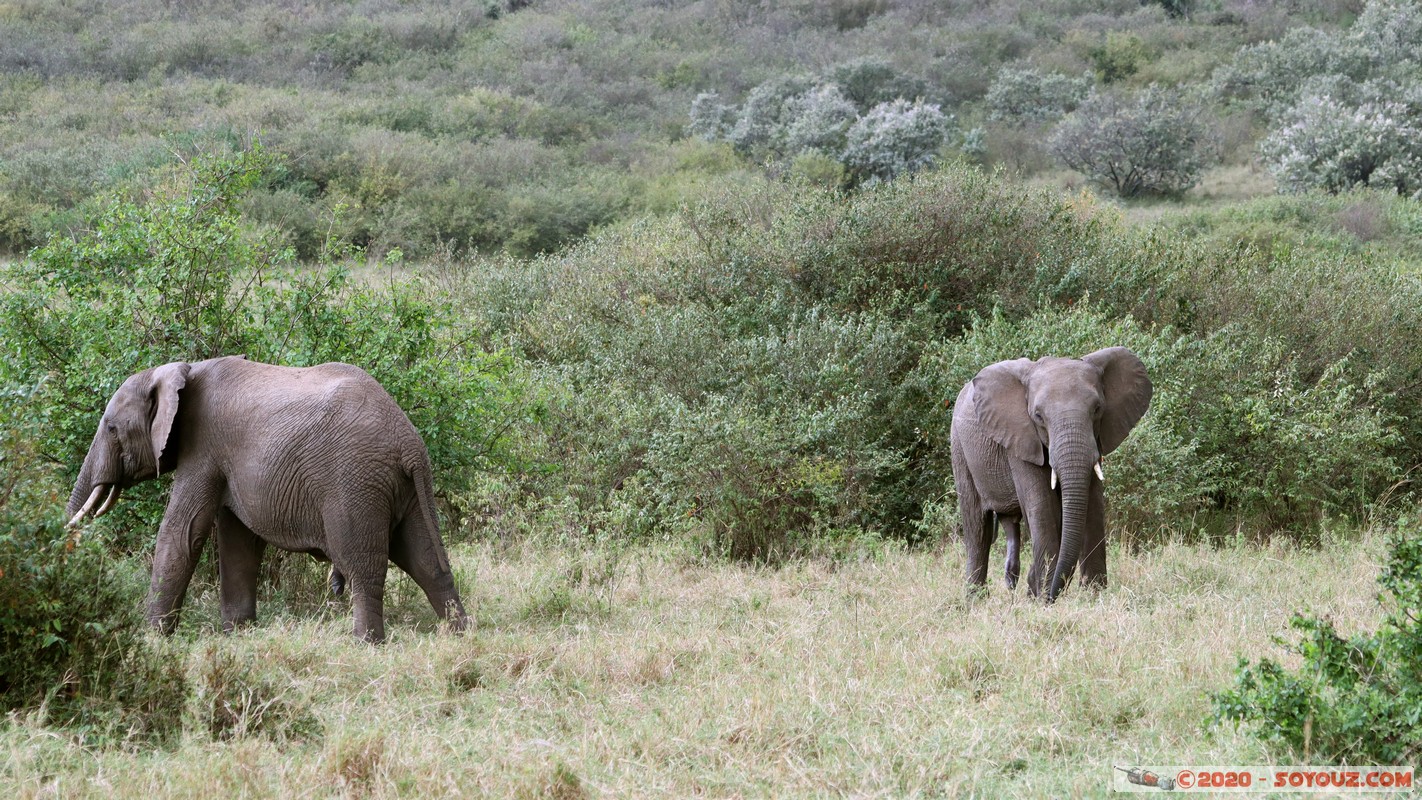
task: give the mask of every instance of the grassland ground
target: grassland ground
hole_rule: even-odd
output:
[[[401,575],[388,591],[391,639],[377,648],[350,638],[348,609],[336,601],[303,610],[267,603],[262,624],[230,637],[217,636],[215,590],[196,586],[183,628],[165,647],[186,665],[190,685],[181,738],[166,749],[93,745],[45,724],[41,715],[14,716],[0,725],[0,777],[9,797],[663,797],[684,796],[1083,797],[1108,795],[1112,764],[1269,764],[1256,740],[1224,728],[1207,737],[1208,692],[1229,684],[1238,655],[1284,655],[1272,639],[1298,609],[1328,614],[1345,634],[1377,624],[1376,583],[1384,536],[1365,534],[1306,549],[1280,544],[1216,548],[1179,544],[1111,555],[1111,586],[1102,593],[1071,591],[1049,609],[998,587],[974,603],[963,599],[961,548],[883,552],[854,561],[801,560],[776,568],[731,566],[652,548],[582,550],[461,544],[452,554],[479,630],[459,638],[437,631],[416,587]]]

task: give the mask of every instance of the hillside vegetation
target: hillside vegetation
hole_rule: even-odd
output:
[[[0,233],[18,254],[0,268],[0,695],[6,706],[0,777],[30,794],[268,793],[594,795],[824,793],[918,795],[1104,793],[1111,763],[1304,763],[1418,755],[1415,624],[1422,573],[1412,477],[1422,452],[1422,275],[1415,246],[1422,215],[1406,181],[1410,138],[1337,138],[1395,144],[1365,171],[1275,171],[1285,195],[1209,192],[1272,151],[1256,148],[1331,91],[1362,109],[1415,68],[1410,3],[924,4],[849,1],[829,4],[634,3],[221,5],[18,3],[1,6]],[[103,404],[124,376],[157,364],[237,352],[275,363],[357,362],[388,386],[430,446],[446,543],[479,628],[462,639],[441,635],[410,581],[391,578],[391,643],[375,651],[341,638],[349,607],[326,593],[322,568],[305,555],[268,553],[257,630],[216,638],[216,564],[204,560],[174,640],[146,631],[140,609],[167,479],[132,488],[116,511],[72,533],[59,515]],[[1008,357],[1081,354],[1116,344],[1140,354],[1156,387],[1149,414],[1105,464],[1112,586],[1097,594],[1073,587],[1050,609],[998,589],[972,604],[964,598],[948,444],[951,397],[983,365]],[[1195,188],[1063,190],[1052,143],[1159,120],[1151,109],[1235,135],[1173,163],[1170,181],[1216,157],[1226,166]],[[1292,609],[1306,641],[1271,662]],[[1258,90],[1286,73],[1299,77],[1297,95]],[[1408,95],[1367,120],[1404,119]],[[1321,166],[1362,163],[1338,149]],[[1022,86],[1051,90],[1023,106]]]
[[[1258,3],[1232,0],[952,3],[869,0],[775,3],[614,0],[202,3],[21,0],[0,6],[0,245],[18,252],[83,223],[90,197],[102,189],[147,187],[163,167],[213,147],[242,146],[257,137],[287,159],[248,200],[252,217],[278,227],[303,257],[313,258],[330,230],[380,255],[394,247],[410,255],[435,253],[441,246],[525,255],[555,249],[600,225],[674,208],[703,194],[708,182],[741,180],[749,173],[792,171],[831,183],[854,178],[854,169],[883,169],[882,139],[865,138],[847,176],[832,145],[845,101],[866,114],[875,103],[900,98],[940,108],[948,124],[923,153],[943,160],[964,157],[1024,174],[1054,173],[1052,128],[1092,90],[1131,99],[1136,90],[1158,83],[1203,112],[1211,135],[1174,151],[1201,150],[1201,168],[1219,160],[1234,183],[1262,140],[1294,108],[1275,87],[1325,84],[1334,91],[1402,78],[1417,62],[1405,47],[1383,52],[1383,32],[1405,43],[1418,18],[1411,5],[1381,2],[1354,39],[1341,32],[1364,8],[1357,0]],[[727,141],[692,133],[692,109],[704,94],[749,126]],[[777,108],[816,102],[793,143],[774,137]],[[1289,34],[1309,45],[1270,50],[1269,42]],[[1245,191],[1267,190],[1269,181],[1250,177]],[[1399,66],[1389,71],[1368,66],[1380,60]],[[1337,176],[1333,188],[1357,179]]]

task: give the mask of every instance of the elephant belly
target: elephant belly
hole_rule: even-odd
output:
[[[982,455],[973,471],[973,481],[985,510],[995,512],[998,516],[1006,518],[1020,518],[1022,514],[1020,501],[1010,464],[1000,448],[993,446],[983,446]]]

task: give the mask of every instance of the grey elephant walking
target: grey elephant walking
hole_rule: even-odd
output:
[[[461,631],[467,619],[437,527],[430,460],[419,434],[385,388],[358,367],[335,362],[307,368],[278,367],[233,356],[192,363],[170,363],[129,376],[109,401],[68,503],[72,523],[108,512],[124,488],[173,472],[171,496],[158,532],[147,611],[149,622],[167,634],[173,630],[196,563],[209,534],[216,531],[223,631],[255,619],[258,570],[266,545],[310,554],[334,564],[333,583],[344,580],[351,590],[355,635],[375,643],[384,639],[383,600],[386,571],[391,560],[415,580],[439,616]]]
[[[952,466],[960,506],[970,592],[985,584],[988,558],[999,522],[1007,537],[1006,584],[1015,588],[1019,573],[1020,522],[1026,520],[1032,539],[1032,564],[1028,574],[1028,589],[1035,596],[1041,594],[1047,569],[1052,571],[1045,598],[1052,603],[1080,564],[1083,584],[1106,585],[1105,506],[1101,458],[1118,447],[1145,413],[1154,391],[1141,359],[1124,347],[1112,347],[1075,359],[1049,357],[1034,361],[1024,358],[990,364],[961,389],[954,406],[951,431]]]

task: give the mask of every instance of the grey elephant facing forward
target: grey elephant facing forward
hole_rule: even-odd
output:
[[[165,633],[172,631],[196,563],[209,534],[216,532],[221,611],[224,631],[255,619],[258,569],[266,544],[332,561],[350,587],[356,636],[372,641],[384,640],[383,592],[390,560],[414,578],[438,614],[458,630],[465,628],[466,616],[437,527],[429,456],[418,433],[390,395],[361,368],[335,362],[303,369],[256,363],[237,356],[192,363],[171,363],[131,375],[113,395],[102,418],[66,509],[75,525],[88,514],[105,514],[125,487],[173,472],[171,496],[158,533],[147,612],[149,621]]]
[[[962,388],[954,405],[951,433],[952,462],[967,554],[967,580],[971,591],[985,584],[988,558],[999,521],[1007,536],[1006,583],[1014,588],[1019,574],[1020,523],[1025,520],[1031,533],[1033,557],[1027,585],[1033,596],[1041,594],[1047,569],[1052,570],[1045,598],[1053,602],[1081,562],[1083,584],[1106,585],[1105,506],[1101,458],[1118,447],[1148,408],[1154,390],[1141,360],[1125,347],[1112,347],[1075,359],[1049,357],[1034,361],[1023,358],[989,365]]]

